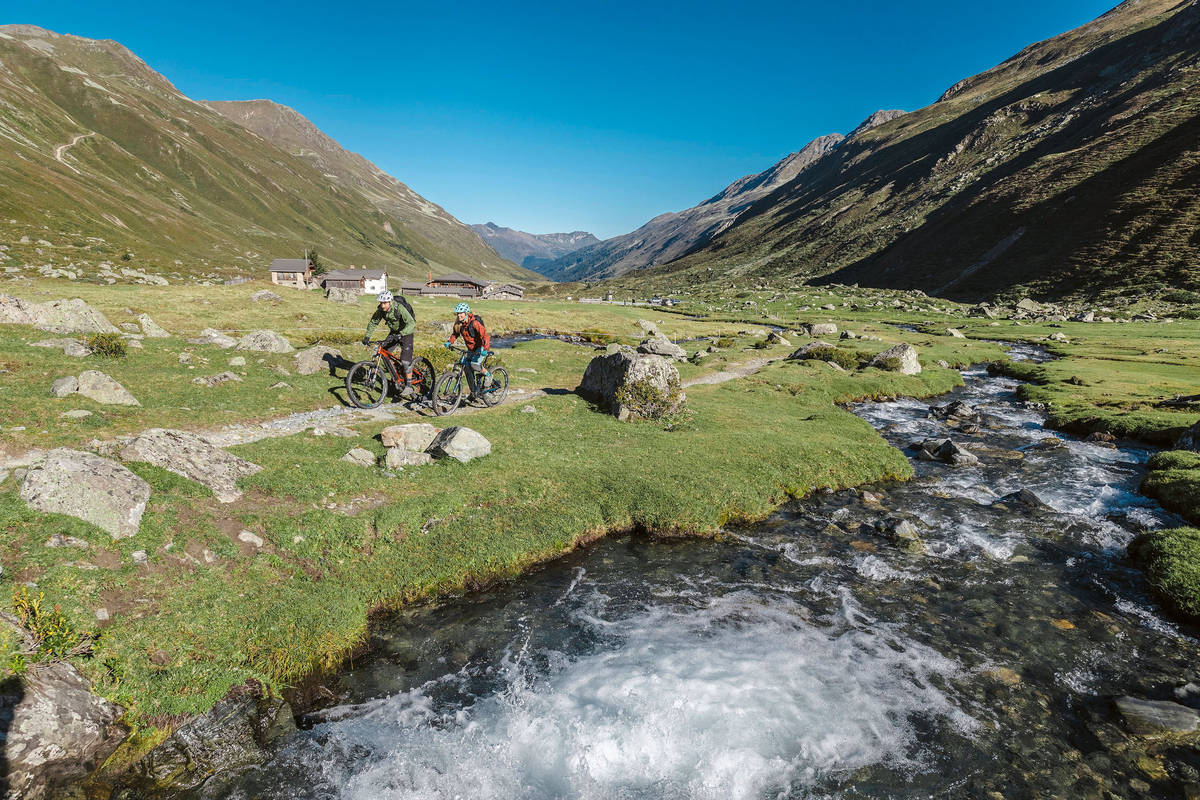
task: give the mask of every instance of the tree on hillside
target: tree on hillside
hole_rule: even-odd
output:
[[[328,270],[321,260],[316,249],[314,248],[310,248],[307,256],[312,265],[312,271],[314,275],[318,276],[326,274]]]

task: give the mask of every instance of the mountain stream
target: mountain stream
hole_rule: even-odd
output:
[[[917,438],[952,436],[981,458],[976,466],[914,461],[916,476],[909,482],[819,495],[784,508],[763,523],[731,529],[717,540],[655,541],[635,536],[608,539],[505,586],[390,616],[373,627],[370,654],[336,677],[337,706],[306,714],[304,729],[277,744],[264,764],[210,781],[192,798],[399,798],[872,798],[1173,797],[1200,783],[1200,756],[1188,745],[1149,745],[1127,734],[1111,698],[1121,695],[1172,699],[1172,689],[1195,678],[1196,631],[1166,617],[1123,552],[1136,531],[1179,522],[1136,491],[1150,450],[1060,437],[1065,447],[1046,442],[1040,414],[1014,400],[1015,382],[975,369],[965,372],[967,386],[933,402],[936,407],[959,399],[978,411],[978,432],[951,429],[920,400],[865,404],[852,409],[901,449]],[[887,519],[909,518],[925,546],[923,554],[899,549],[875,531]],[[1000,499],[1023,488],[1049,507]]]

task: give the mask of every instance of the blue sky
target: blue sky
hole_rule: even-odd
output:
[[[494,222],[537,233],[585,229],[604,238],[631,230],[660,213],[694,205],[745,174],[757,172],[821,134],[847,131],[879,107],[911,110],[930,103],[950,84],[1002,61],[1026,45],[1084,23],[1114,6],[1117,0],[908,0],[687,2],[541,3],[259,3],[218,0],[181,7],[145,2],[58,2],[7,0],[0,9],[0,22],[32,23],[63,33],[118,40],[195,99],[272,99],[295,108],[350,150],[357,151],[466,222]]]

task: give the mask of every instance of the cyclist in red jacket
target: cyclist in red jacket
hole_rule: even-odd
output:
[[[483,320],[472,313],[468,304],[464,302],[455,305],[456,318],[449,340],[443,344],[448,350],[460,335],[468,351],[469,363],[475,371],[482,373],[482,388],[487,389],[492,384],[492,374],[484,367],[483,362],[490,353],[490,337]]]

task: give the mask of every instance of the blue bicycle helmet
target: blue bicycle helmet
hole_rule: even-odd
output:
[[[470,313],[470,307],[466,302],[461,302],[455,306],[454,311],[456,313]]]

